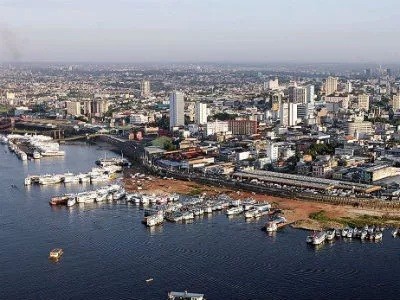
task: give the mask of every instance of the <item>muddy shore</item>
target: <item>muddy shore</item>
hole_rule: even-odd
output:
[[[282,209],[288,222],[292,227],[310,230],[319,230],[332,227],[337,228],[348,226],[380,225],[390,227],[396,227],[400,226],[400,210],[390,209],[356,208],[352,206],[338,205],[294,199],[283,198],[240,190],[234,190],[230,188],[210,186],[201,184],[195,182],[180,180],[169,178],[161,178],[150,175],[142,178],[131,178],[133,174],[141,171],[137,169],[128,169],[124,175],[124,182],[126,190],[130,192],[140,192],[152,194],[156,194],[176,193],[195,196],[202,194],[209,196],[213,196],[223,193],[228,195],[234,199],[239,199],[252,198],[260,202],[269,202],[275,207]]]

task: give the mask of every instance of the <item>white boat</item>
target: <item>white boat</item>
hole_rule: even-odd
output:
[[[124,189],[122,188],[118,189],[120,190],[114,192],[113,195],[113,199],[115,200],[119,200],[125,197],[126,193]]]
[[[342,234],[341,232],[342,236],[343,237],[347,237],[347,236],[349,232],[349,228],[346,228],[342,229]]]
[[[227,215],[235,215],[239,214],[243,212],[243,207],[239,206],[238,207],[234,207],[227,209],[226,214]]]
[[[97,195],[96,200],[96,202],[102,202],[107,200],[108,198],[109,192],[105,189],[100,189],[96,191]]]
[[[212,212],[212,207],[210,206],[206,206],[204,209],[204,213],[211,214]]]
[[[277,231],[278,227],[276,222],[274,221],[270,221],[265,224],[265,228],[267,232],[272,232]]]
[[[396,237],[397,236],[399,232],[399,228],[395,228],[392,232],[393,233],[391,233],[393,237]]]
[[[70,207],[76,204],[76,197],[74,196],[75,197],[70,197],[67,202],[67,206]]]
[[[89,183],[90,181],[90,176],[87,174],[79,174],[77,175],[79,179],[80,184],[81,183]]]
[[[364,229],[361,231],[360,238],[362,240],[363,240],[367,237],[368,233],[368,231]]]
[[[24,181],[24,184],[27,185],[31,185],[32,184],[32,180],[31,177],[26,177]]]
[[[194,215],[193,212],[186,211],[188,212],[183,212],[182,215],[182,220],[189,220],[194,219]]]
[[[383,236],[383,235],[382,231],[376,231],[374,234],[374,239],[377,240],[382,240]]]
[[[102,182],[104,182],[110,180],[109,175],[105,174],[92,174],[91,173],[90,178],[91,183]]]
[[[318,245],[324,242],[326,238],[326,233],[325,231],[321,231],[317,233],[313,236],[313,239],[312,244],[314,245]]]
[[[80,179],[80,177],[72,173],[66,173],[63,175],[63,179],[64,183],[79,183]]]
[[[262,214],[258,209],[254,208],[252,209],[251,209],[247,211],[245,211],[244,215],[246,219],[252,218],[256,218],[261,216]]]
[[[40,159],[41,158],[41,154],[37,151],[34,151],[33,154],[33,158],[36,159]]]
[[[146,217],[146,225],[150,227],[160,224],[162,224],[164,219],[162,211],[157,213]]]
[[[47,149],[45,151],[41,152],[41,154],[43,157],[48,156],[63,156],[65,155],[65,151],[61,150],[57,150]]]
[[[44,185],[52,184],[56,184],[62,182],[62,176],[58,175],[52,175],[46,174],[48,175],[40,176],[39,179],[39,184]]]
[[[336,230],[332,228],[333,229],[328,229],[326,232],[326,239],[330,241],[334,239],[335,237]]]
[[[354,231],[351,227],[348,231],[347,236],[345,237],[350,238],[354,237],[353,236],[353,233]]]
[[[97,193],[94,191],[90,191],[86,192],[78,193],[76,196],[76,202],[81,203],[91,203],[95,202],[96,196],[97,198]]]
[[[168,300],[205,300],[204,295],[205,294],[192,293],[186,292],[188,291],[180,292],[176,292],[172,291],[168,293]]]
[[[204,214],[204,210],[201,208],[197,208],[193,209],[193,212],[194,216],[199,216]]]

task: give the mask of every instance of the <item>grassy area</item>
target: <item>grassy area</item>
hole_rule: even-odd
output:
[[[202,189],[198,187],[195,187],[191,189],[188,193],[188,195],[193,196],[197,196],[203,193],[203,190]]]
[[[388,215],[378,216],[369,215],[365,214],[354,217],[328,218],[325,211],[321,210],[321,211],[311,213],[308,217],[312,220],[318,221],[322,225],[323,225],[329,222],[334,222],[340,224],[344,226],[358,227],[362,227],[366,225],[377,225],[400,226],[400,217],[392,216]]]
[[[310,219],[325,223],[332,220],[326,216],[326,212],[323,210],[321,210],[317,212],[310,213],[309,216]]]

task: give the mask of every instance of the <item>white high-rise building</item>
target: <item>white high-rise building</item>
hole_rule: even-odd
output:
[[[143,80],[141,83],[141,97],[146,97],[150,95],[150,81],[147,80]]]
[[[207,123],[208,111],[207,104],[205,103],[198,102],[197,101],[196,106],[195,120],[198,125],[203,125]]]
[[[348,80],[345,86],[345,92],[347,93],[351,93],[352,91],[352,83],[349,81]]]
[[[295,126],[297,123],[297,104],[293,103],[282,103],[282,104],[280,108],[280,123],[282,127]]]
[[[169,103],[170,111],[170,127],[171,129],[176,126],[184,126],[184,96],[183,92],[175,91],[170,94],[170,105]]]
[[[306,90],[306,103],[310,104],[314,104],[315,94],[315,90],[314,85],[307,85]]]
[[[326,95],[330,95],[334,93],[338,90],[338,79],[339,78],[330,76],[326,79],[325,84],[325,93]]]

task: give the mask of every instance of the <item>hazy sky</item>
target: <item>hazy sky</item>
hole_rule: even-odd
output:
[[[400,62],[400,0],[394,0],[273,0],[67,0],[0,0],[0,61],[16,60],[27,61],[74,61],[129,62],[183,61],[204,62],[219,61],[236,62],[267,62],[286,61],[297,62]]]

